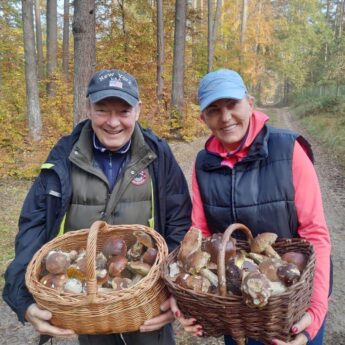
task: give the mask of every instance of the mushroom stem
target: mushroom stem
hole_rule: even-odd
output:
[[[226,296],[227,291],[226,287],[225,266],[225,255],[226,245],[229,240],[232,233],[236,230],[241,230],[246,236],[249,242],[253,241],[253,237],[251,232],[249,228],[242,224],[238,223],[234,223],[229,226],[224,232],[221,246],[220,251],[218,257],[218,271],[219,287],[219,291],[221,296]]]
[[[273,249],[274,248],[270,246],[266,248],[264,252],[265,252],[266,255],[270,257],[274,257],[278,259],[281,259],[280,255]]]
[[[208,269],[206,268],[202,268],[199,273],[204,277],[206,278],[211,282],[212,286],[218,287],[218,279],[217,275]]]

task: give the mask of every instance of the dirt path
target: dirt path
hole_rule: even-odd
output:
[[[331,155],[319,145],[316,140],[305,135],[312,144],[316,160],[316,167],[323,195],[323,199],[327,222],[331,232],[332,242],[332,250],[334,266],[334,285],[327,325],[325,345],[345,345],[345,319],[343,315],[345,308],[344,298],[345,294],[345,247],[345,238],[344,234],[345,224],[345,174],[338,169]],[[17,320],[13,312],[0,299],[0,345],[18,345],[37,344],[37,336],[30,326],[22,326]],[[0,214],[2,221],[15,225],[18,211],[30,183],[12,180],[0,182]],[[172,143],[171,146],[189,182],[190,182],[194,159],[197,153],[203,145],[205,138],[200,138],[191,143]],[[301,133],[305,133],[293,119],[287,109],[269,109],[269,113],[276,114],[275,126],[296,129]],[[224,343],[221,339],[201,339],[188,336],[177,326],[176,330],[179,345],[220,345]],[[53,344],[66,345],[76,345],[78,341],[60,341],[54,340]]]

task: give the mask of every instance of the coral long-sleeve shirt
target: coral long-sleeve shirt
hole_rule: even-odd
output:
[[[312,319],[312,323],[306,330],[312,340],[315,337],[325,318],[328,308],[329,281],[330,275],[330,254],[331,248],[329,232],[325,220],[320,189],[318,179],[313,165],[300,144],[296,141],[294,148],[292,165],[293,173],[293,183],[295,191],[295,204],[297,212],[299,226],[297,231],[300,237],[306,239],[314,245],[316,260],[311,305],[308,310]],[[207,142],[206,146],[209,151],[215,152],[223,157],[222,165],[226,165],[231,168],[246,156],[249,147],[268,119],[266,115],[257,111],[254,111],[250,121],[249,133],[241,150],[228,157],[225,149],[216,137],[211,137]],[[212,233],[208,227],[205,215],[194,168],[192,179],[192,197],[193,201],[192,220],[192,225],[200,229],[204,236],[210,236]]]

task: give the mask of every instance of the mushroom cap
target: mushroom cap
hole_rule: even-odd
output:
[[[210,261],[213,263],[217,263],[218,257],[218,255],[222,242],[223,233],[214,233],[214,234],[206,239],[203,245],[204,250],[209,253],[211,257]],[[226,245],[225,254],[225,260],[228,261],[228,259],[236,255],[236,239],[234,238],[230,238]]]
[[[241,288],[243,297],[246,304],[250,307],[262,308],[268,303],[268,299],[271,294],[270,282],[265,275],[259,272],[249,272],[243,280]]]
[[[281,260],[273,257],[269,257],[265,259],[259,264],[259,269],[261,273],[265,274],[265,275],[269,280],[273,282],[277,282],[280,281],[279,276],[278,278],[277,272],[278,268],[284,265],[284,262]]]
[[[126,242],[121,238],[116,236],[112,236],[107,239],[104,242],[102,246],[102,252],[106,258],[110,258],[110,257],[119,255],[124,256],[125,256],[127,251],[127,247]]]
[[[149,248],[148,248],[144,254],[143,253],[142,260],[143,262],[149,264],[149,265],[153,265],[155,262],[157,257],[158,251],[156,248],[151,247]]]
[[[251,241],[250,248],[251,246],[251,251],[255,253],[260,253],[264,251],[267,247],[272,245],[276,240],[278,236],[274,233],[267,232],[259,234]]]
[[[202,235],[201,230],[200,230],[196,228],[192,227],[186,234],[184,238],[181,243],[181,245],[178,253],[177,258],[179,262],[183,263],[187,257],[188,256],[193,253],[201,249],[202,241]]]
[[[208,263],[210,259],[210,254],[206,252],[201,251],[197,251],[186,257],[184,264],[184,268],[187,272],[192,274],[199,273],[201,269],[205,267],[206,268]]]
[[[303,253],[290,251],[291,252],[287,252],[282,255],[282,260],[286,261],[286,262],[295,264],[298,268],[300,272],[303,272],[304,268],[305,269],[307,262],[307,260],[304,254]]]
[[[290,286],[297,282],[299,279],[301,274],[298,268],[295,264],[291,263],[282,266],[278,268],[277,273],[278,277],[286,286]]]
[[[139,242],[145,246],[146,248],[150,248],[154,246],[153,240],[151,236],[143,231],[135,231],[134,234],[137,240],[137,242]]]
[[[50,251],[47,255],[45,261],[46,270],[50,273],[55,274],[61,274],[65,273],[71,262],[69,255],[67,253],[60,251]]]
[[[137,261],[130,261],[129,263],[128,261],[127,267],[130,271],[136,274],[143,275],[141,276],[146,276],[149,272],[151,268],[151,266],[145,263]]]
[[[116,257],[111,257],[108,261],[107,266],[108,272],[111,277],[119,277],[121,276],[121,272],[127,267],[128,259],[124,256],[114,256]]]

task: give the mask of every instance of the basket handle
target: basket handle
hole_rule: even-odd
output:
[[[217,262],[218,270],[219,290],[220,296],[226,296],[227,291],[226,287],[226,283],[225,266],[226,266],[225,259],[226,245],[229,240],[232,233],[236,230],[241,230],[246,236],[249,243],[253,238],[252,234],[249,228],[243,224],[239,223],[234,223],[229,226],[225,231],[223,235],[220,250],[218,254],[218,264]]]
[[[87,300],[89,304],[94,303],[97,295],[97,289],[96,268],[96,260],[97,238],[99,231],[104,232],[108,231],[108,226],[106,222],[102,221],[95,221],[91,226],[89,232],[87,240],[86,253],[86,270],[87,292]]]

